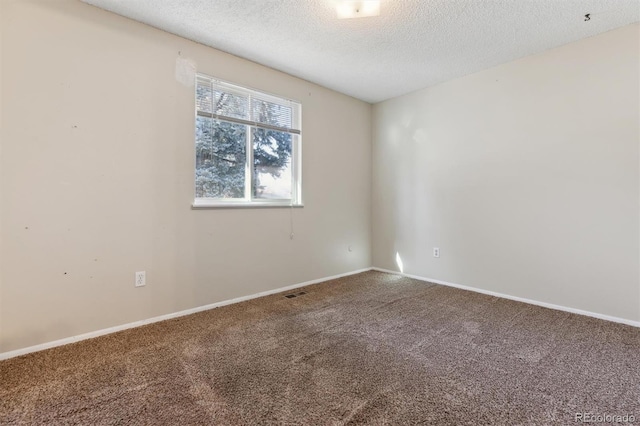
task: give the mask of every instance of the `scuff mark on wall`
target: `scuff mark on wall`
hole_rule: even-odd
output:
[[[195,62],[190,59],[181,57],[181,53],[179,51],[176,60],[175,71],[175,75],[176,81],[185,86],[189,87],[193,87],[194,85],[196,70],[196,66]]]

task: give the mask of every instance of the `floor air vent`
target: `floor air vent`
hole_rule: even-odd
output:
[[[297,293],[294,293],[288,294],[283,297],[288,298],[290,298],[289,299],[304,295],[307,293],[305,291],[301,291]]]

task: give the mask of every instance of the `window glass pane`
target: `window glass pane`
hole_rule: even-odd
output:
[[[292,135],[288,133],[256,128],[252,128],[253,136],[254,162],[252,194],[254,198],[265,199],[290,199],[292,194],[292,172],[291,165],[292,143]]]
[[[246,155],[246,126],[203,117],[196,117],[196,198],[244,198]]]
[[[285,128],[292,128],[292,107],[272,102],[255,97],[252,100],[252,119],[257,122]]]
[[[249,119],[249,100],[247,95],[240,93],[236,93],[226,89],[221,91],[216,88],[215,93],[216,104],[215,113],[223,116],[244,119]]]
[[[197,111],[200,111],[212,113],[213,111],[213,103],[214,103],[212,86],[210,80],[198,77],[196,87],[196,107]]]

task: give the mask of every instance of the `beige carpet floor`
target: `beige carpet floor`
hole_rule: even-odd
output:
[[[315,425],[382,424],[398,425],[407,424],[459,425],[574,424],[575,414],[633,415],[640,424],[640,329],[377,272],[365,273],[298,289],[307,293],[294,298],[274,295],[0,362],[0,424],[166,425],[307,424]]]

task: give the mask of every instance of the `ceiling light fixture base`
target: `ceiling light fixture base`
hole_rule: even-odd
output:
[[[340,19],[345,19],[360,18],[378,16],[380,15],[380,0],[339,0],[336,5],[337,17]]]

